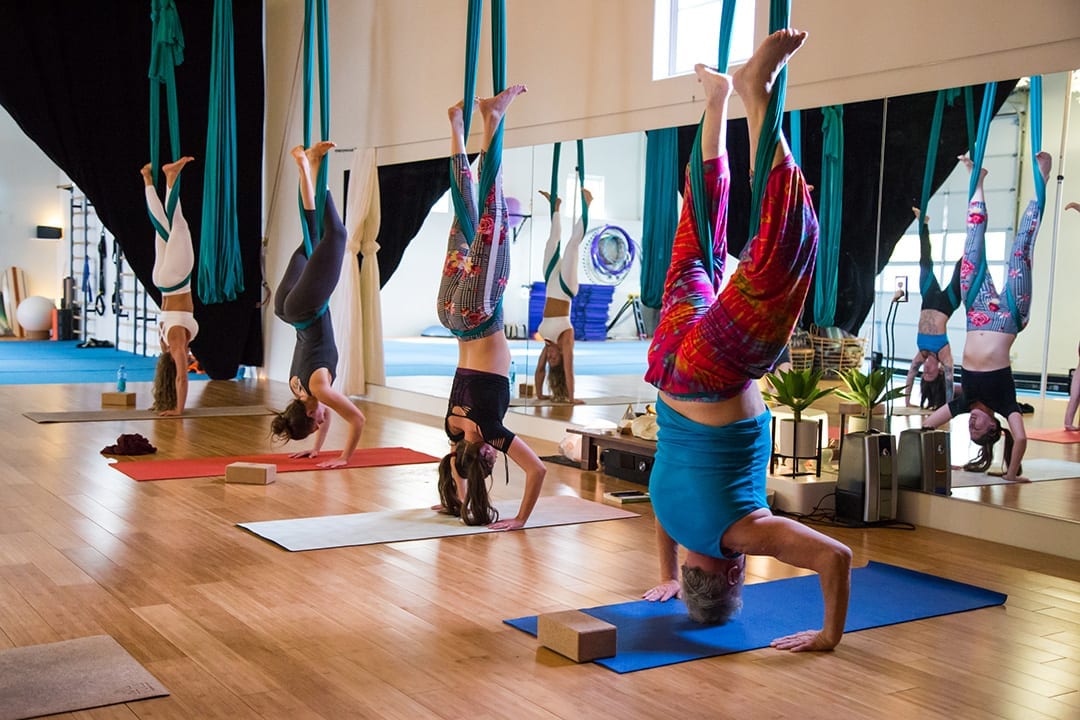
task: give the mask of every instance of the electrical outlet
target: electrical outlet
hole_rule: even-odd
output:
[[[894,298],[894,302],[908,302],[909,298],[908,289],[908,280],[907,276],[897,276],[896,281],[896,292]]]

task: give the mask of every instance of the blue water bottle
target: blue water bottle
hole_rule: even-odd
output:
[[[126,391],[126,386],[127,378],[125,366],[121,365],[117,372],[117,391],[122,392]]]

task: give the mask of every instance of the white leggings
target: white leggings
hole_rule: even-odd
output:
[[[566,246],[560,258],[561,222],[560,214],[557,212],[551,216],[551,229],[544,253],[544,262],[543,269],[545,277],[547,298],[563,300],[570,302],[579,289],[578,268],[580,261],[580,246],[584,236],[584,225],[579,219]]]
[[[175,295],[190,292],[190,278],[194,262],[194,257],[191,234],[178,198],[171,225],[168,220],[161,202],[154,186],[145,185],[147,206],[150,212],[160,225],[168,231],[169,235],[168,243],[155,231],[155,261],[151,278],[163,295]],[[169,187],[166,194],[171,194],[174,187]]]

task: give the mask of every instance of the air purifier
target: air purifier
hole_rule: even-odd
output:
[[[836,493],[836,517],[839,522],[855,525],[891,520],[895,518],[897,497],[897,467],[895,438],[890,434],[870,431],[851,433],[844,437],[843,449],[838,470]]]
[[[898,483],[901,488],[920,490],[924,492],[949,495],[951,491],[951,464],[950,439],[948,431],[926,428],[920,429],[908,429],[901,432],[898,447]]]

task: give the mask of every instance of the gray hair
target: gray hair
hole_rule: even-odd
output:
[[[683,565],[681,583],[683,600],[691,620],[704,624],[724,624],[738,613],[742,608],[742,580],[735,585],[728,584],[726,572],[715,573],[707,571],[700,567]]]

